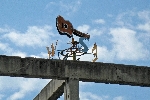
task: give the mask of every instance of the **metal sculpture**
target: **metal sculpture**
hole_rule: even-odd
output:
[[[51,52],[49,48],[50,47],[46,47],[48,52],[48,57],[49,59],[54,57],[56,48],[57,47],[53,45],[53,42],[51,45]],[[58,41],[58,39],[56,42],[56,46]]]
[[[73,26],[70,21],[66,20],[61,16],[59,15],[56,19],[56,26],[58,31],[60,35],[66,35],[70,38],[72,38],[72,41],[69,43],[66,44],[71,44],[71,47],[67,49],[61,50],[57,50],[58,52],[58,56],[60,60],[60,55],[64,56],[63,60],[67,60],[68,57],[73,57],[73,60],[79,61],[80,58],[76,59],[76,56],[80,56],[86,54],[92,54],[94,50],[95,51],[96,49],[96,51],[93,55],[95,56],[93,57],[97,57],[92,61],[94,62],[98,59],[97,56],[97,46],[95,42],[94,46],[92,50],[92,53],[87,53],[88,49],[89,50],[87,46],[83,41],[84,40],[88,40],[90,39],[90,35],[81,32],[73,28]],[[53,51],[49,51],[49,47],[47,47],[48,52],[49,56],[49,60],[51,55],[52,58],[53,57],[55,53],[54,53],[56,49],[56,45],[54,49],[53,43],[51,46],[52,50]],[[79,42],[74,40],[73,35],[75,35],[79,37],[80,37],[79,40]],[[63,53],[66,52],[66,54]],[[57,41],[56,44],[57,46]]]

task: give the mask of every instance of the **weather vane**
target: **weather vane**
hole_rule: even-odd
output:
[[[56,26],[58,31],[60,35],[66,35],[70,38],[72,38],[72,42],[66,44],[71,44],[71,47],[67,49],[61,50],[57,50],[58,52],[58,56],[60,60],[59,54],[60,55],[64,56],[63,60],[67,60],[68,57],[73,57],[73,60],[78,60],[81,58],[76,59],[76,56],[80,56],[86,54],[91,54],[93,53],[93,54],[95,58],[94,60],[93,58],[93,62],[94,62],[98,59],[97,56],[97,47],[96,42],[94,45],[93,50],[92,48],[92,53],[87,53],[88,49],[89,50],[87,46],[87,45],[82,41],[87,39],[88,40],[90,39],[90,35],[81,32],[73,28],[73,25],[69,21],[64,19],[63,17],[59,15],[58,17],[57,15],[56,22]],[[52,43],[51,48],[52,49],[50,52],[49,47],[46,47],[48,52],[49,58],[54,56],[56,48],[56,47],[55,45],[55,49],[53,44]],[[73,34],[79,37],[80,37],[79,40],[80,41],[75,41],[73,37]],[[57,39],[56,45],[57,45],[58,40]],[[96,51],[94,54],[93,52],[95,51]],[[63,53],[66,52],[66,54]]]

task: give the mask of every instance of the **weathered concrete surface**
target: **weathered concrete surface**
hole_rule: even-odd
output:
[[[64,92],[64,90],[65,80],[60,80],[54,79],[50,81],[41,91],[33,100],[57,100]]]
[[[80,81],[91,82],[109,83],[112,84],[122,84],[131,85],[142,86],[146,86],[150,87],[150,67],[138,66],[128,65],[116,64],[106,63],[94,62],[74,61],[53,60],[38,58],[24,58],[9,56],[0,56],[0,75],[3,76],[23,77],[39,78],[56,79],[66,80],[68,78],[74,77],[79,78]]]
[[[70,78],[65,81],[64,94],[64,100],[79,100],[79,79],[71,78]]]
[[[32,57],[26,58],[22,58],[14,56],[0,56],[0,75],[3,76],[21,77],[37,78],[54,79],[52,78],[58,79],[60,77],[64,79],[66,78],[65,75],[65,69],[63,66],[62,68],[62,63],[58,60],[54,60],[52,61],[48,59],[36,58],[30,58]],[[61,67],[59,67],[60,65]]]

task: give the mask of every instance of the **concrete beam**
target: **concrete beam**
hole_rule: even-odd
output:
[[[119,84],[131,85],[142,86],[146,86],[150,87],[150,67],[139,66],[129,65],[118,64],[106,63],[95,62],[75,61],[67,60],[65,61],[61,60],[57,60],[53,59],[53,60],[38,58],[23,58],[12,56],[0,56],[0,76],[4,76],[21,77],[35,78],[54,79],[58,79],[65,80],[71,77],[75,77],[79,79],[80,81],[89,82],[98,82],[102,83]]]
[[[64,90],[65,80],[60,80],[54,79],[50,81],[41,91],[33,100],[57,100],[64,92]]]
[[[62,64],[63,62],[59,60],[52,60],[39,58],[35,58],[31,57],[23,58],[16,56],[0,56],[0,76],[4,76],[19,77],[36,78],[53,79],[59,79],[60,76],[60,79],[66,79],[65,75],[64,71],[65,73],[65,67],[63,65],[65,64]]]

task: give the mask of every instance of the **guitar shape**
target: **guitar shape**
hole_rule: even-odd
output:
[[[73,31],[73,27],[72,24],[68,21],[64,20],[64,18],[63,17],[59,15],[56,19],[56,26],[59,33],[59,34],[63,35],[67,35],[70,39],[73,35],[72,36]]]
[[[67,35],[69,38],[73,37],[73,34],[80,37],[85,37],[87,39],[91,38],[90,37],[90,35],[83,33],[73,28],[73,26],[70,21],[66,20],[61,16],[59,15],[56,19],[56,26],[59,33],[59,34],[63,35]]]

